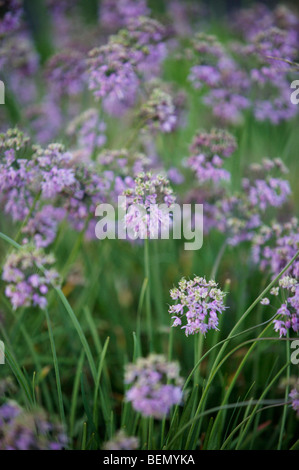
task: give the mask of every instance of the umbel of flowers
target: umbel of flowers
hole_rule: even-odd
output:
[[[293,387],[289,395],[289,396],[291,399],[291,405],[293,409],[297,412],[297,416],[299,419],[299,380],[297,380],[297,384],[296,382],[294,389]]]
[[[49,422],[43,410],[36,410],[28,412],[22,409],[17,403],[10,401],[0,406],[0,450],[61,450],[67,446],[68,440],[66,435],[61,425]]]
[[[226,293],[219,289],[217,284],[214,280],[206,281],[206,278],[196,276],[194,279],[188,280],[182,278],[179,283],[177,288],[173,288],[170,292],[170,297],[178,302],[169,308],[169,312],[172,316],[173,322],[172,327],[180,326],[185,332],[186,336],[192,334],[201,333],[205,335],[208,330],[212,329],[216,330],[219,322],[218,315],[222,313],[227,308],[224,304],[224,300]]]
[[[224,160],[229,157],[237,149],[237,144],[233,135],[226,131],[221,129],[213,129],[209,132],[203,131],[198,132],[194,138],[190,148],[191,155],[187,161],[187,166],[191,168],[195,173],[197,178],[200,183],[211,181],[217,183],[221,180],[228,180],[230,176],[229,172],[223,169]]]
[[[281,293],[282,298],[286,299],[280,306],[276,313],[277,313],[278,317],[274,321],[274,328],[276,332],[279,332],[280,336],[286,336],[289,329],[289,331],[293,330],[296,334],[299,330],[299,285],[298,281],[294,278],[286,275],[279,280],[279,287],[274,287],[270,292],[271,295],[277,296]],[[263,298],[261,302],[264,305],[269,305],[271,301],[267,298]]]
[[[160,65],[166,56],[165,35],[165,28],[157,21],[147,17],[141,17],[137,18],[132,18],[128,24],[126,29],[120,30],[116,35],[110,36],[108,43],[100,47],[92,49],[89,54],[89,87],[93,92],[96,99],[102,99],[104,108],[107,113],[118,116],[134,106],[139,90],[139,86],[142,80],[158,75],[160,71]]]
[[[20,250],[14,250],[8,255],[3,268],[2,278],[7,284],[5,290],[5,294],[10,300],[14,309],[21,307],[37,306],[44,309],[47,305],[47,301],[46,297],[50,285],[58,282],[59,275],[52,267],[55,260],[51,254],[46,254],[40,249],[28,245],[24,245]],[[38,268],[42,266],[43,272]]]
[[[137,450],[139,446],[139,439],[133,436],[127,436],[127,435],[123,430],[119,430],[111,439],[104,444],[103,449],[104,450]]]
[[[152,354],[145,358],[141,358],[137,359],[136,363],[131,363],[126,366],[125,373],[125,383],[130,386],[126,393],[126,400],[130,402],[135,410],[139,412],[144,416],[153,417],[157,419],[161,419],[167,416],[172,406],[181,403],[183,398],[182,386],[183,380],[179,374],[179,365],[175,362],[167,362],[166,358],[161,355]]]
[[[142,172],[135,179],[133,187],[124,191],[123,195],[126,196],[126,211],[125,220],[126,226],[132,238],[139,238],[143,239],[150,238],[157,238],[163,227],[169,227],[171,223],[171,215],[168,210],[175,200],[172,189],[169,184],[169,180],[162,174],[153,174],[149,172],[146,173]]]

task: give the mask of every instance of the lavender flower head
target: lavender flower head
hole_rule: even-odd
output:
[[[105,134],[106,128],[105,122],[100,118],[98,110],[95,108],[89,108],[71,121],[67,129],[67,134],[71,137],[75,139],[82,159],[90,160],[94,152],[105,144],[107,139]]]
[[[138,152],[130,151],[126,149],[108,150],[109,149],[102,151],[97,158],[97,162],[99,165],[99,170],[104,179],[104,180],[107,185],[106,193],[107,199],[117,203],[118,197],[122,195],[123,192],[135,186],[135,178],[149,167],[150,160],[145,154]]]
[[[26,217],[33,202],[33,196],[30,187],[34,178],[34,163],[24,158],[19,158],[19,154],[25,151],[29,138],[17,129],[10,129],[4,134],[0,134],[0,148],[2,152],[0,159],[0,206],[4,207],[4,212],[10,215],[13,220],[22,220]]]
[[[297,381],[297,383],[293,389],[291,391],[289,395],[290,398],[292,403],[292,408],[297,412],[297,416],[299,419],[299,381]]]
[[[196,276],[193,280],[187,280],[183,277],[178,284],[178,288],[174,288],[169,292],[172,299],[178,302],[169,308],[169,313],[172,314],[173,324],[174,327],[179,326],[185,331],[186,336],[192,335],[198,333],[206,334],[208,330],[213,329],[218,330],[217,326],[219,322],[218,315],[224,312],[225,308],[224,300],[226,293],[220,290],[217,283],[213,280],[207,281],[204,278]],[[183,325],[183,319],[187,323]]]
[[[47,304],[47,294],[50,286],[57,283],[59,277],[57,272],[51,267],[55,260],[52,255],[47,255],[40,249],[26,245],[24,245],[21,249],[12,251],[7,257],[3,269],[2,280],[6,282],[5,294],[10,300],[14,310],[20,307],[38,306],[42,309],[46,308]],[[46,271],[42,272],[38,269],[41,265]]]
[[[0,426],[1,430],[0,437],[0,450],[62,450],[68,445],[68,439],[61,425],[49,422],[43,410],[36,410],[29,412],[25,411],[14,402],[10,401],[0,406]]]
[[[270,294],[275,297],[281,294],[282,299],[284,299],[283,303],[281,303],[280,307],[277,311],[278,318],[273,321],[274,325],[274,330],[279,333],[280,337],[287,335],[287,331],[293,330],[296,334],[299,330],[299,285],[298,281],[294,278],[290,276],[284,275],[279,281],[279,287],[271,289]],[[267,305],[271,302],[263,302],[264,305]]]
[[[269,271],[274,279],[279,273],[295,255],[299,248],[299,233],[298,218],[292,218],[291,220],[283,224],[283,223],[274,222],[270,225],[262,225],[259,230],[253,238],[252,255],[253,260],[259,267],[261,271]],[[299,258],[294,261],[286,273],[296,278],[299,278]]]
[[[39,146],[33,146],[34,153],[32,159],[37,164],[37,178],[41,187],[42,195],[44,199],[54,199],[59,194],[70,189],[75,183],[74,169],[70,167],[73,156],[71,153],[66,151],[63,145],[56,143],[51,144],[45,149]]]
[[[131,363],[126,366],[125,375],[125,383],[131,386],[126,393],[126,400],[132,403],[133,408],[144,416],[151,416],[157,419],[162,419],[168,415],[172,406],[180,404],[183,398],[183,394],[182,389],[183,381],[179,374],[179,365],[174,362],[168,362],[163,355],[150,354],[147,358],[139,358],[135,364]]]
[[[100,8],[100,22],[103,27],[109,30],[116,30],[121,28],[127,25],[132,18],[136,17],[145,16],[150,13],[146,0],[102,0]]]
[[[174,195],[167,178],[160,174],[154,175],[149,172],[147,173],[140,173],[134,181],[134,187],[126,190],[123,194],[126,198],[126,208],[125,222],[128,232],[133,239],[138,238],[144,239],[149,238],[157,238],[163,229],[171,226],[171,216],[169,209],[175,201]]]
[[[217,203],[219,224],[224,227],[228,235],[228,243],[232,245],[236,245],[243,241],[249,241],[253,239],[258,230],[263,224],[262,220],[265,216],[270,208],[280,208],[287,202],[291,192],[289,182],[280,176],[287,171],[283,163],[280,159],[263,159],[262,164],[254,164],[249,167],[249,173],[248,177],[242,179],[242,191],[236,193],[223,199]]]
[[[250,103],[246,95],[248,91],[250,84],[247,73],[242,70],[229,52],[220,44],[215,36],[203,34],[196,34],[192,42],[192,47],[195,63],[191,68],[189,78],[194,88],[199,89],[203,88],[206,92],[201,100],[212,109],[214,115],[222,121],[234,124],[240,122],[242,117],[241,111],[249,107]]]
[[[165,31],[162,25],[158,22],[146,17],[132,18],[126,29],[120,30],[118,34],[110,37],[108,44],[91,50],[89,54],[89,87],[93,92],[96,99],[103,99],[103,106],[106,112],[113,115],[120,115],[126,112],[130,108],[134,106],[138,92],[141,78],[149,78],[156,75],[160,72],[160,65],[166,55],[166,47],[164,41]]]
[[[230,156],[236,150],[237,146],[235,138],[231,134],[224,130],[214,129],[210,132],[201,131],[194,138],[190,148],[191,155],[188,159],[186,163],[195,173],[199,182],[201,183],[208,181],[218,182],[220,180],[228,180],[230,177],[229,172],[223,169],[224,160]]]
[[[22,0],[9,0],[5,2],[6,4],[6,11],[0,21],[0,36],[2,37],[8,34],[13,33],[19,29],[22,23],[23,7]]]
[[[49,59],[46,66],[46,76],[53,98],[60,98],[63,96],[76,96],[84,90],[87,77],[86,72],[87,66],[85,56],[77,50],[65,50],[56,54]]]
[[[127,48],[123,45],[114,41],[111,39],[107,45],[92,49],[89,53],[89,76],[88,80],[89,88],[93,93],[97,100],[103,99],[103,107],[106,112],[115,116],[124,114],[129,109],[134,106],[139,86],[139,78],[136,71],[135,62],[132,58]]]
[[[139,439],[135,437],[131,437],[127,436],[125,432],[122,429],[115,434],[113,438],[105,443],[103,447],[103,450],[137,450],[139,447]]]
[[[149,98],[146,102],[142,107],[140,113],[140,118],[144,121],[146,126],[151,130],[155,131],[159,130],[164,133],[168,133],[173,131],[177,123],[177,119],[176,110],[172,98],[169,94],[158,88],[154,88]]]
[[[276,207],[281,207],[287,200],[291,192],[290,186],[288,181],[280,177],[288,172],[288,170],[280,159],[276,158],[277,159],[263,159],[261,164],[254,164],[249,167],[250,173],[250,178],[244,178],[242,182],[243,188],[248,195],[248,200],[252,206],[258,206],[261,211],[265,211],[269,206]]]
[[[48,246],[55,240],[57,233],[59,223],[63,220],[66,214],[64,208],[60,207],[55,207],[51,205],[44,205],[38,210],[32,214],[27,223],[22,229],[22,233],[31,238],[37,248],[44,248]]]

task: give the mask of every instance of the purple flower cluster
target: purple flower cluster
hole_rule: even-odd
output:
[[[142,122],[144,121],[149,130],[158,130],[163,133],[168,133],[173,131],[177,123],[177,115],[175,107],[172,98],[169,94],[158,88],[154,88],[149,98],[143,105],[141,108],[140,115]]]
[[[123,27],[127,26],[131,19],[149,15],[150,11],[147,5],[147,0],[102,0],[100,8],[100,22],[103,27],[110,30],[117,30]]]
[[[22,21],[23,9],[22,0],[9,0],[5,2],[7,11],[4,14],[0,21],[0,36],[2,37],[6,35],[16,31],[20,28]]]
[[[268,120],[275,124],[293,118],[298,111],[290,102],[288,90],[290,81],[291,66],[285,60],[293,61],[296,59],[299,40],[298,29],[299,21],[297,16],[284,6],[278,6],[272,11],[265,6],[259,5],[246,10],[239,11],[235,23],[236,27],[248,44],[235,47],[235,52],[239,53],[241,57],[250,57],[250,67],[248,73],[254,98],[252,104],[254,114],[257,120],[261,121]]]
[[[181,403],[183,398],[182,385],[183,381],[179,374],[179,365],[174,362],[167,362],[166,358],[161,355],[152,354],[145,358],[139,358],[135,363],[127,364],[125,372],[125,383],[131,386],[126,393],[126,400],[132,403],[133,408],[144,416],[150,416],[158,419],[162,419],[169,414],[169,412],[173,405],[177,405]]]
[[[103,46],[91,50],[89,54],[89,87],[93,92],[96,99],[102,99],[105,111],[113,115],[119,115],[124,113],[135,104],[136,99],[142,77],[148,77],[157,75],[160,70],[160,65],[166,54],[166,47],[164,41],[165,32],[163,26],[158,22],[146,17],[132,18],[126,29],[120,30],[118,34],[110,37],[109,42]]]
[[[268,207],[281,207],[288,199],[291,193],[289,182],[286,180],[272,176],[276,173],[283,176],[288,170],[280,159],[276,159],[272,160],[264,158],[261,164],[254,164],[249,167],[250,173],[250,178],[243,178],[242,185],[243,189],[247,194],[249,203],[253,206],[258,206],[261,211],[265,211]]]
[[[128,231],[133,239],[138,238],[144,239],[149,238],[157,238],[163,228],[171,226],[171,214],[168,210],[175,201],[175,197],[166,177],[160,174],[154,175],[149,172],[147,173],[140,173],[134,181],[134,186],[124,191],[123,195],[126,196],[126,208],[125,223]]]
[[[22,228],[22,232],[26,237],[30,237],[34,244],[38,248],[44,248],[48,246],[53,243],[56,237],[59,223],[64,219],[66,215],[66,210],[62,207],[55,207],[51,205],[45,205],[39,210],[34,212],[29,219],[26,225]],[[29,241],[26,238],[24,241],[25,242]]]
[[[85,55],[78,51],[72,49],[63,51],[51,56],[46,65],[45,76],[53,99],[61,98],[63,96],[73,96],[77,95],[83,91],[85,87],[87,77],[86,72],[87,67]]]
[[[238,123],[241,119],[241,111],[249,107],[250,103],[249,99],[245,96],[249,87],[249,81],[247,75],[239,66],[229,53],[217,40],[216,37],[200,33],[196,35],[192,43],[196,62],[196,64],[191,67],[189,79],[196,89],[208,87],[208,92],[203,98],[203,102],[210,107],[216,117],[225,122]],[[199,59],[200,64],[197,63]]]
[[[104,146],[107,139],[105,134],[106,128],[105,122],[100,118],[99,111],[95,108],[89,108],[71,121],[67,129],[67,135],[76,140],[76,155],[82,159],[87,161],[91,160],[92,155],[100,148]]]
[[[53,200],[57,195],[68,191],[76,182],[74,173],[74,169],[70,167],[70,163],[73,158],[71,152],[66,152],[63,145],[59,144],[49,144],[49,146],[45,149],[39,146],[32,147],[35,151],[32,157],[33,160],[36,164],[37,177],[39,180],[42,196],[45,199],[49,199]]]
[[[103,445],[103,450],[111,451],[112,450],[137,450],[139,447],[139,439],[135,437],[127,436],[125,432],[123,430],[119,430],[112,438]]]
[[[188,159],[186,163],[196,174],[197,179],[201,183],[208,181],[218,182],[223,179],[227,181],[230,177],[229,172],[223,169],[224,159],[229,157],[236,150],[237,146],[235,138],[231,134],[224,130],[213,129],[209,132],[201,131],[194,138],[190,150],[191,155]]]
[[[293,217],[290,221],[283,223],[274,222],[270,225],[262,225],[254,237],[252,243],[252,254],[253,260],[259,267],[263,271],[269,271],[274,278],[279,273],[295,255],[299,248],[299,232],[298,219]],[[297,259],[288,270],[288,274],[296,278],[299,278],[299,259]]]
[[[61,425],[49,422],[43,410],[37,410],[29,412],[25,411],[14,402],[10,401],[0,406],[0,450],[61,450],[65,449],[68,443],[68,439]]]
[[[5,134],[0,134],[0,148],[3,152],[0,158],[0,205],[4,208],[4,212],[10,215],[14,221],[24,220],[29,213],[29,209],[33,203],[34,198],[30,188],[34,179],[34,166],[33,162],[22,158],[18,158],[18,152],[24,150],[28,141],[27,137],[16,129],[12,129]]]
[[[24,113],[26,121],[30,126],[30,133],[34,139],[43,145],[48,144],[56,138],[61,130],[63,119],[62,111],[59,103],[50,97],[45,99],[39,103],[27,106]]]
[[[178,302],[169,308],[169,313],[172,314],[173,324],[174,327],[179,326],[185,331],[186,336],[192,335],[198,333],[206,334],[208,330],[212,329],[216,330],[219,322],[218,315],[222,313],[228,307],[225,307],[224,300],[226,293],[220,290],[217,283],[213,280],[207,281],[203,278],[197,276],[190,280],[183,278],[179,281],[178,288],[174,288],[169,292],[172,299]],[[182,324],[184,319],[187,324]]]
[[[299,416],[299,381],[297,381],[297,383],[293,389],[291,391],[289,395],[290,398],[292,403],[292,407],[297,413],[298,418]]]
[[[278,7],[271,12],[267,7],[259,5],[247,10],[239,10],[233,26],[242,36],[242,42],[231,41],[224,46],[218,42],[216,37],[197,33],[191,43],[191,56],[193,60],[189,75],[189,79],[195,88],[202,90],[202,102],[210,107],[214,115],[223,121],[236,124],[242,121],[243,111],[251,108],[256,119],[260,121],[268,120],[274,124],[278,124],[282,121],[291,119],[297,114],[298,110],[291,102],[289,98],[289,85],[292,75],[292,67],[287,61],[296,61],[299,39],[298,29],[299,21],[298,17],[285,7]]]
[[[103,99],[103,107],[107,113],[114,115],[119,115],[124,113],[135,104],[139,83],[139,79],[136,73],[135,65],[129,56],[129,52],[122,44],[114,42],[111,39],[108,44],[91,50],[89,54],[90,58],[89,63],[89,87],[93,92],[96,99]]]
[[[274,287],[270,292],[273,296],[277,296],[280,294],[283,299],[287,299],[280,305],[280,307],[277,311],[278,318],[274,320],[274,328],[276,332],[279,332],[280,336],[286,336],[288,330],[292,330],[297,333],[299,330],[299,282],[294,278],[286,275],[279,280],[279,287],[277,288]],[[269,305],[270,302],[268,298],[265,298],[261,303],[264,305]]]
[[[236,245],[245,240],[252,240],[257,231],[263,224],[263,218],[269,208],[280,208],[287,202],[291,192],[288,181],[279,177],[287,171],[283,163],[280,159],[263,159],[262,164],[254,164],[249,167],[249,173],[248,177],[242,179],[242,192],[237,192],[224,198],[217,203],[217,210],[216,217],[218,220],[218,226],[221,226],[228,235],[228,243],[232,245]]]
[[[43,309],[47,306],[47,301],[46,297],[50,286],[57,283],[59,278],[58,273],[51,267],[55,261],[54,256],[45,254],[42,250],[30,246],[24,245],[19,251],[13,250],[7,257],[3,269],[2,278],[7,284],[5,291],[5,295],[9,298],[14,309],[21,307],[37,306]],[[42,266],[45,269],[42,273],[39,268]]]
[[[5,134],[0,135],[0,146],[3,150],[3,155],[0,161],[0,203],[6,213],[10,214],[13,220],[26,220],[26,224],[22,229],[22,233],[32,236],[37,247],[45,247],[54,241],[59,223],[66,217],[74,229],[81,231],[86,227],[90,236],[93,232],[94,223],[88,223],[94,214],[96,205],[105,200],[112,185],[111,179],[92,161],[84,163],[77,161],[74,154],[65,150],[64,146],[60,144],[49,144],[46,148],[36,145],[26,150],[28,139],[24,135],[14,128]],[[19,153],[30,149],[30,158],[19,158]]]
[[[126,190],[134,188],[135,184],[135,179],[139,174],[143,172],[148,168],[150,161],[145,154],[132,151],[131,152],[126,149],[120,149],[118,150],[105,150],[100,153],[97,158],[97,162],[99,165],[99,170],[107,186],[106,194],[107,200],[111,200],[113,203],[117,202],[118,197],[122,195]]]

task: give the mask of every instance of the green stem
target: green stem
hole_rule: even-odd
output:
[[[56,379],[57,392],[58,396],[58,400],[60,415],[62,423],[65,424],[65,416],[63,402],[61,384],[60,376],[59,371],[59,367],[58,363],[56,350],[53,333],[50,319],[49,314],[47,308],[45,310],[46,319],[48,328],[49,336],[51,347],[53,359],[55,373]]]
[[[287,373],[286,382],[287,382],[285,390],[285,401],[289,400],[288,399],[289,393],[290,373],[290,348],[288,342],[286,342],[286,357],[288,366],[287,367]],[[281,450],[284,431],[285,429],[286,416],[287,412],[287,407],[284,407],[283,412],[281,425],[280,430],[279,440],[277,450]],[[287,338],[289,338],[289,332],[287,329]]]
[[[144,263],[145,275],[145,279],[147,279],[147,285],[145,297],[146,307],[147,329],[148,333],[149,345],[149,349],[151,353],[153,349],[153,344],[152,321],[151,303],[150,292],[150,274],[149,251],[149,240],[145,238],[144,243]]]

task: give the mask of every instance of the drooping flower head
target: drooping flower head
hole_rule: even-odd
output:
[[[80,52],[73,49],[62,51],[50,57],[46,65],[46,78],[52,94],[53,98],[59,98],[63,96],[73,96],[77,95],[83,91],[85,86],[87,76],[86,73],[87,66],[85,56]]]
[[[59,223],[65,218],[66,212],[63,207],[55,207],[49,204],[41,206],[41,208],[33,212],[28,220],[26,225],[22,229],[22,233],[24,234],[32,240],[37,248],[44,248],[48,246],[55,240],[57,233]]]
[[[80,157],[86,160],[90,160],[94,152],[103,146],[106,142],[106,137],[105,133],[106,129],[106,123],[100,118],[98,110],[95,108],[89,108],[71,121],[67,129],[67,134],[75,140],[78,148],[77,155],[79,152]]]
[[[103,106],[106,112],[113,115],[121,115],[135,105],[139,84],[139,78],[136,72],[136,65],[127,48],[122,44],[110,39],[108,44],[91,50],[89,54],[89,86],[97,100],[103,99]]]
[[[112,200],[114,203],[117,202],[118,196],[122,196],[123,192],[130,188],[134,188],[135,184],[135,179],[138,175],[146,170],[149,166],[150,161],[145,154],[138,152],[130,151],[126,149],[120,149],[112,150],[108,149],[102,151],[97,158],[97,162],[99,165],[99,171],[107,185],[106,194],[108,200]]]
[[[33,162],[25,158],[21,158],[26,152],[27,145],[29,141],[28,137],[17,129],[10,129],[4,134],[0,134],[0,148],[1,152],[0,159],[0,205],[4,208],[4,212],[10,215],[13,220],[24,220],[28,214],[34,199],[32,192],[30,188],[34,179],[35,170]]]
[[[248,195],[248,200],[252,206],[258,206],[263,212],[269,207],[281,207],[287,200],[291,192],[289,182],[281,177],[286,174],[288,171],[281,159],[275,158],[277,159],[263,159],[261,164],[254,164],[249,167],[250,177],[243,179],[242,184],[243,188]]]
[[[253,259],[261,271],[269,271],[272,277],[276,277],[279,273],[295,255],[299,248],[299,234],[298,219],[293,217],[290,221],[283,223],[274,222],[269,225],[262,225],[256,234],[253,239],[252,254]],[[287,274],[299,279],[299,259],[297,259],[288,270]]]
[[[169,209],[175,201],[175,197],[166,177],[160,174],[154,175],[149,172],[147,173],[140,173],[134,181],[134,186],[124,191],[123,195],[126,196],[126,208],[125,223],[127,228],[131,233],[132,238],[139,238],[143,239],[150,238],[157,238],[163,228],[171,226],[171,215]]]
[[[146,0],[102,0],[100,8],[100,22],[103,27],[108,30],[117,30],[125,26],[129,23],[132,18],[136,17],[145,16],[150,13]]]
[[[271,289],[270,294],[276,297],[281,294],[282,302],[277,312],[278,317],[273,321],[274,325],[274,330],[280,334],[280,337],[287,335],[287,331],[293,330],[296,334],[299,330],[299,285],[298,280],[288,275],[284,275],[279,281],[279,287]],[[265,305],[269,305],[270,302],[268,298],[267,301],[262,303]]]
[[[103,445],[103,450],[137,450],[139,447],[139,439],[135,437],[130,436],[130,437],[122,430],[120,430],[108,441]]]
[[[70,167],[70,163],[73,157],[71,153],[65,150],[64,145],[55,143],[50,145],[45,149],[40,146],[33,146],[34,153],[32,159],[37,165],[37,178],[41,187],[42,197],[45,199],[54,199],[57,195],[62,193],[72,187],[75,183],[74,169]]]
[[[60,450],[65,449],[68,443],[68,439],[63,428],[60,424],[49,422],[48,418],[43,410],[35,410],[28,412],[24,410],[15,402],[10,401],[0,405],[0,425],[1,429],[0,438],[0,450]]]
[[[177,122],[177,115],[175,107],[171,95],[158,88],[154,88],[148,100],[144,104],[141,109],[140,114],[141,121],[145,121],[145,125],[151,130],[155,131],[159,130],[164,133],[168,133],[174,130]]]
[[[226,180],[230,178],[229,172],[223,168],[224,160],[230,156],[236,150],[237,146],[236,140],[231,134],[224,130],[213,129],[209,132],[201,131],[195,136],[191,145],[190,150],[191,155],[188,159],[186,165],[190,167],[196,174],[197,179],[201,183],[210,180],[214,182],[224,179]]]
[[[241,183],[242,187],[242,191],[238,191],[217,202],[219,225],[223,227],[228,236],[228,243],[232,245],[236,245],[243,241],[248,241],[252,240],[268,214],[272,210],[281,208],[288,200],[291,192],[289,182],[282,177],[287,171],[283,163],[280,159],[263,159],[262,164],[254,164],[249,167],[248,177],[242,179]]]
[[[166,55],[166,48],[164,40],[165,30],[163,26],[157,21],[147,17],[131,18],[126,29],[120,30],[117,35],[111,36],[107,44],[97,48],[92,49],[89,54],[89,88],[93,91],[95,98],[103,100],[103,106],[106,112],[113,115],[121,115],[134,105],[137,97],[140,81],[144,78],[148,79],[159,74],[161,63]]]
[[[5,9],[3,13],[1,10],[0,31],[0,37],[16,32],[20,27],[22,23],[23,7],[22,0],[9,0],[3,3],[5,4],[0,6]]]
[[[169,308],[169,312],[172,316],[173,322],[172,327],[180,326],[185,332],[186,336],[192,335],[198,333],[206,334],[208,330],[212,329],[216,330],[219,322],[218,315],[223,313],[226,308],[224,302],[226,293],[220,290],[217,283],[213,280],[207,281],[202,277],[195,276],[192,280],[181,279],[177,288],[174,288],[169,292],[172,299],[178,302]]]
[[[183,381],[179,374],[179,365],[174,362],[168,362],[163,355],[150,354],[147,358],[139,358],[135,363],[127,364],[125,372],[125,383],[130,386],[126,393],[126,400],[130,402],[135,410],[139,412],[144,416],[151,416],[157,419],[161,419],[167,416],[172,406],[181,403],[183,398],[182,385]]]
[[[292,403],[292,408],[297,412],[297,416],[299,419],[299,382],[298,380],[295,386],[291,391],[289,395],[290,398]]]
[[[5,294],[10,300],[14,309],[21,307],[37,306],[43,309],[47,306],[47,295],[49,288],[52,284],[57,284],[59,280],[59,276],[56,270],[52,266],[55,261],[54,257],[45,253],[40,249],[25,244],[21,249],[12,251],[7,257],[3,269],[2,280],[6,282]],[[38,268],[43,267],[43,272]]]
[[[196,89],[200,89],[204,88],[204,94],[202,100],[212,111],[215,116],[223,122],[236,123],[240,122],[242,118],[242,111],[250,106],[250,102],[246,95],[250,86],[250,82],[247,75],[246,71],[242,70],[229,51],[219,42],[215,36],[200,33],[196,35],[192,41],[192,49],[194,53],[194,64],[190,70],[189,80]]]

